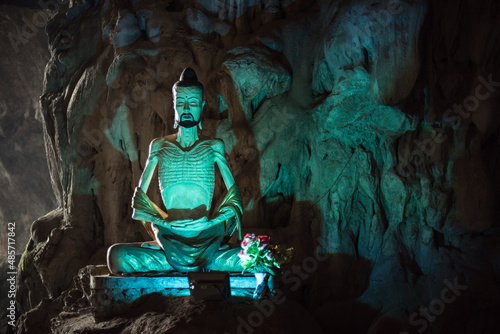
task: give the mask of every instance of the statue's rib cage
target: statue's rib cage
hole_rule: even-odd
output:
[[[215,157],[213,149],[208,140],[200,143],[192,149],[188,151],[184,151],[175,144],[167,142],[165,147],[156,152],[160,160],[158,168],[159,186],[163,197],[168,191],[168,189],[180,183],[189,183],[198,185],[206,191],[208,196],[207,201],[209,206],[212,199],[215,183],[214,172]]]

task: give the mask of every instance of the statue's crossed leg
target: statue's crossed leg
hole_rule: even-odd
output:
[[[116,244],[111,247],[108,252],[108,262],[110,270],[114,274],[137,274],[151,272],[161,272],[178,271],[168,262],[164,251],[158,247],[151,247],[146,243],[140,242],[138,243],[128,243]],[[215,255],[210,262],[206,264],[203,268],[193,268],[185,271],[190,271],[203,269],[208,270],[220,271],[241,272],[242,270],[241,261],[238,254],[241,249],[238,247],[225,250],[219,250]]]

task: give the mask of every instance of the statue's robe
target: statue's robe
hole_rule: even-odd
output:
[[[192,231],[183,228],[165,227],[163,223],[147,222],[143,221],[144,226],[154,240],[161,240],[154,246],[146,243],[116,244],[114,251],[122,264],[123,272],[130,273],[159,272],[176,270],[181,272],[206,270],[239,271],[243,270],[240,260],[237,255],[241,249],[237,243],[232,249],[230,245],[220,245],[225,237],[230,237],[236,230],[241,241],[241,220],[243,208],[239,189],[235,183],[229,190],[214,216],[229,210],[234,211],[234,216],[223,223],[215,225],[205,229],[199,229]],[[141,189],[137,188],[134,198],[134,209],[156,218],[152,221],[161,221],[164,214],[147,196]],[[183,221],[175,221],[168,223],[174,226],[181,226]],[[203,224],[203,218],[197,220]]]

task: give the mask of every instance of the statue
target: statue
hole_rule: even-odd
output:
[[[240,222],[243,210],[240,192],[227,165],[224,153],[224,143],[220,140],[198,136],[197,127],[201,128],[200,119],[205,102],[203,98],[204,90],[193,69],[187,67],[181,75],[180,79],[172,88],[174,100],[175,118],[174,128],[179,128],[178,133],[153,140],[150,145],[148,159],[132,200],[133,212],[132,217],[137,220],[141,220],[154,241],[142,243],[115,244],[109,248],[107,258],[108,266],[112,274],[125,274],[174,271],[184,272],[205,270],[242,271],[241,261],[238,256],[241,249],[238,244],[233,248],[225,242],[237,231],[241,241],[241,229]],[[213,196],[215,176],[215,164],[217,164],[228,192],[213,218],[208,217]],[[165,212],[149,199],[146,194],[154,172],[157,167],[161,196],[167,212]]]

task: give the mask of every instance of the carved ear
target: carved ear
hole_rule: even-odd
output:
[[[175,120],[174,123],[173,127],[175,130],[178,126],[178,124]]]
[[[200,131],[202,128],[201,121],[198,123],[199,126]]]

